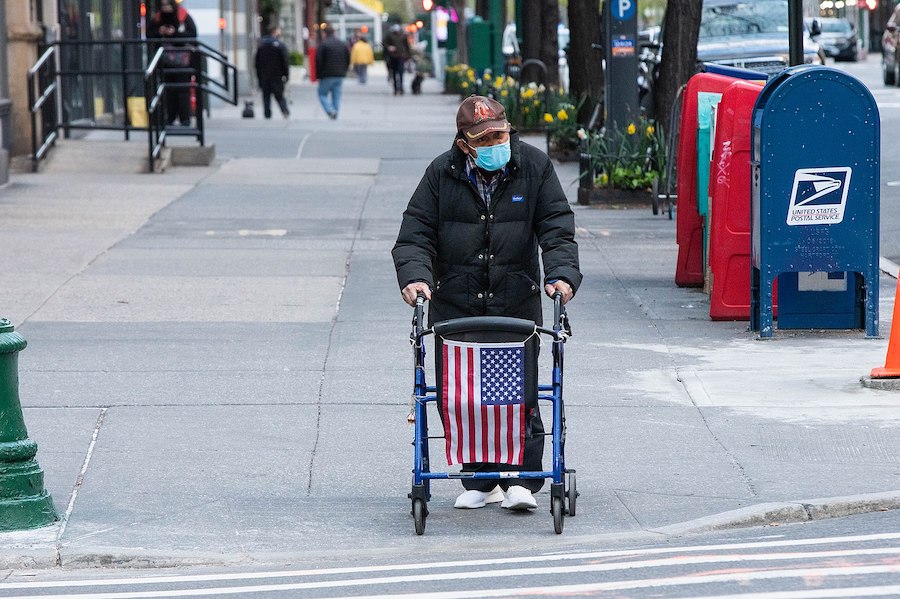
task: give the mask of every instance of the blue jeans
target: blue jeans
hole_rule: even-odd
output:
[[[338,113],[341,97],[343,77],[327,77],[319,80],[318,89],[318,96],[321,104],[326,113],[330,115]]]

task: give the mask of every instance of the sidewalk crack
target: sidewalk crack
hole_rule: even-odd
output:
[[[681,383],[710,436],[722,449],[734,468],[739,474],[741,481],[748,489],[752,497],[759,497],[758,491],[743,466],[731,450],[712,429],[701,406],[696,401],[697,395],[709,399],[708,394],[702,382],[693,370],[683,371],[676,367],[677,380]]]
[[[350,266],[356,244],[360,237],[363,226],[363,218],[367,204],[371,196],[373,186],[369,185],[365,197],[361,204],[357,219],[355,232],[345,261],[343,274],[333,316],[330,323],[325,353],[316,396],[316,414],[315,433],[309,461],[308,474],[308,481],[306,495],[311,496],[312,492],[314,471],[318,447],[321,436],[321,424],[324,388],[328,364],[331,357],[335,331],[339,316],[342,299],[350,272]]]

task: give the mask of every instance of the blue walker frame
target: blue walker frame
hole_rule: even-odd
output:
[[[425,297],[420,293],[417,299],[410,337],[414,358],[414,461],[412,490],[408,496],[411,500],[416,533],[423,535],[428,512],[427,503],[430,499],[430,481],[441,479],[552,479],[550,490],[551,506],[555,533],[562,534],[565,515],[575,516],[577,493],[575,470],[565,467],[565,423],[563,393],[563,367],[564,343],[571,334],[568,318],[559,293],[553,295],[554,305],[554,323],[552,329],[543,328],[532,322],[521,319],[504,317],[472,317],[445,321],[427,329],[423,326]],[[450,329],[454,332],[486,330],[520,330],[527,325],[533,332],[552,337],[552,384],[538,384],[538,400],[552,403],[552,471],[432,472],[430,468],[427,403],[437,402],[437,387],[427,385],[425,373],[425,350],[424,337],[436,333],[435,329]],[[443,439],[444,435],[433,437]]]

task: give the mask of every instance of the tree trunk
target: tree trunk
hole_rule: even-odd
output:
[[[521,24],[522,30],[520,33],[521,39],[521,52],[523,61],[531,59],[540,59],[541,31],[541,20],[539,17],[541,0],[522,0],[523,7],[522,12],[523,16]]]
[[[465,20],[465,14],[466,0],[451,0],[451,8],[456,11],[458,16],[457,29],[457,41],[456,64],[468,64],[469,59],[468,56],[467,31]]]
[[[558,86],[560,82],[559,75],[558,35],[559,15],[559,0],[541,0],[541,41],[539,57],[547,68],[547,77],[544,84]]]
[[[570,42],[568,52],[568,62],[570,86],[570,94],[577,102],[584,98],[577,119],[580,124],[586,125],[596,104],[602,100],[604,91],[604,80],[602,68],[602,51],[592,47],[592,44],[600,45],[602,40],[601,16],[597,0],[568,0],[568,17],[570,33]]]
[[[702,0],[684,0],[677,2],[669,2],[665,15],[665,25],[662,35],[663,49],[658,77],[655,82],[655,115],[664,132],[669,132],[671,109],[679,88],[696,72],[697,50],[702,7]]]

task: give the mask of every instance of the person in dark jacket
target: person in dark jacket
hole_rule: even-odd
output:
[[[289,78],[289,64],[287,48],[280,40],[281,29],[277,26],[273,26],[268,36],[262,37],[255,56],[255,66],[260,88],[262,93],[264,116],[267,120],[271,118],[271,100],[273,95],[284,117],[289,119],[290,113],[284,94],[285,86]]]
[[[566,303],[575,295],[581,280],[573,214],[549,157],[538,149],[520,141],[507,120],[503,106],[490,98],[472,95],[463,101],[456,116],[457,135],[452,148],[431,162],[408,204],[392,254],[403,300],[413,307],[420,292],[429,300],[429,323],[470,316],[510,316],[542,323],[541,289],[550,296],[559,292]],[[542,488],[543,479],[503,479],[498,489],[491,480],[462,479],[466,491],[457,498],[455,508],[477,508],[500,500],[509,509],[527,509],[537,507],[532,493]],[[543,427],[535,401],[527,421],[523,469],[541,470]],[[463,471],[492,471],[515,468],[506,464],[463,464]],[[545,270],[541,278],[540,260]]]
[[[316,75],[319,81],[318,86],[318,97],[323,108],[331,119],[337,119],[339,111],[343,81],[349,68],[350,58],[349,48],[345,42],[337,38],[332,25],[326,24],[323,30],[324,37],[317,50],[316,59]]]
[[[189,69],[195,67],[196,60],[191,51],[184,44],[174,43],[178,39],[192,39],[197,37],[196,25],[186,9],[175,4],[174,0],[160,0],[160,10],[151,18],[148,35],[151,38],[164,40],[165,53],[163,59],[164,80],[167,84],[166,93],[166,123],[172,126],[177,118],[181,125],[190,126],[191,108],[190,94],[192,74]]]
[[[394,89],[394,95],[403,95],[404,91],[403,86],[403,77],[405,66],[411,55],[411,50],[407,36],[400,24],[393,24],[383,41],[383,46],[385,50],[387,67],[389,72],[389,80],[392,81]]]

